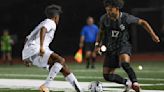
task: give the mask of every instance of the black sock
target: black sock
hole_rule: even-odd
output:
[[[137,80],[136,75],[134,71],[130,65],[130,64],[126,62],[122,62],[121,65],[122,67],[128,75],[130,79],[132,82],[132,83],[137,82]]]
[[[95,66],[95,62],[96,58],[94,57],[92,57],[92,68],[96,67]]]
[[[92,57],[92,62],[95,62],[96,58],[94,57]]]
[[[86,68],[89,68],[90,64],[90,58],[86,58]]]
[[[117,83],[126,85],[127,79],[125,79],[122,77],[116,74],[103,74],[104,78],[106,81],[115,82]]]

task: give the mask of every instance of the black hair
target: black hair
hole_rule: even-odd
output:
[[[124,4],[124,0],[104,0],[104,2],[103,2],[105,7],[109,6],[110,5],[114,7],[118,7],[119,9],[123,8]]]
[[[95,19],[91,16],[89,16],[88,15],[87,20],[90,18]]]
[[[62,13],[62,9],[61,6],[56,5],[52,4],[54,5],[50,5],[46,7],[45,12],[46,17],[50,18],[54,18],[53,17],[61,14]]]

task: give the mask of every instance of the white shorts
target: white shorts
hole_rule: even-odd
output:
[[[39,55],[39,53],[30,57],[31,58],[29,58],[31,62],[32,60],[33,65],[35,65],[42,68],[45,67],[47,67],[49,58],[50,58],[50,55],[54,52],[49,49],[46,49],[44,54],[43,57]]]

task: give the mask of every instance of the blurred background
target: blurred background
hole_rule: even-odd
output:
[[[34,28],[37,24],[45,18],[44,11],[45,7],[50,4],[57,4],[62,6],[64,12],[62,15],[60,23],[58,29],[56,33],[55,39],[51,45],[51,48],[56,51],[62,55],[73,55],[78,48],[79,44],[79,40],[80,34],[81,29],[85,23],[86,18],[89,16],[93,16],[97,25],[101,15],[105,13],[105,11],[101,0],[0,0],[0,35],[2,35],[4,29],[8,29],[10,33],[13,37],[15,42],[13,47],[13,51],[12,52],[14,57],[20,57],[21,55],[21,50],[22,50],[25,38]],[[122,10],[129,13],[139,17],[142,18],[146,19],[152,26],[154,30],[160,37],[160,39],[164,39],[164,1],[162,0],[144,0],[140,1],[136,0],[125,0],[125,6]],[[162,43],[157,45],[153,43],[149,35],[145,31],[143,28],[133,25],[131,29],[134,51],[135,54],[146,53],[163,53],[163,48]],[[67,45],[64,44],[67,43]]]

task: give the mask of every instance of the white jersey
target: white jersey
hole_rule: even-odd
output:
[[[24,48],[22,52],[22,58],[23,60],[28,58],[36,54],[39,54],[40,48],[40,31],[42,27],[44,27],[48,30],[47,31],[45,35],[45,38],[43,44],[44,49],[49,49],[49,45],[52,41],[54,37],[54,34],[56,30],[56,25],[54,21],[50,19],[46,19],[40,23],[30,34],[30,35],[27,36],[27,40],[24,46]]]

